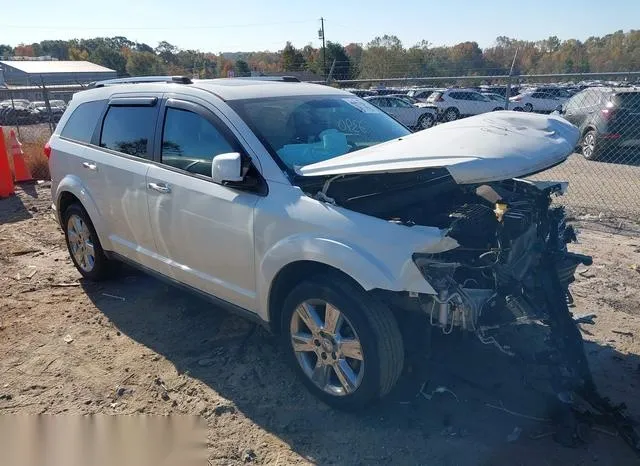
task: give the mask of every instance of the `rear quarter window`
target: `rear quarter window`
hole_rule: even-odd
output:
[[[60,134],[62,137],[76,141],[86,143],[90,143],[98,122],[106,104],[104,100],[85,102],[79,105],[70,116]]]

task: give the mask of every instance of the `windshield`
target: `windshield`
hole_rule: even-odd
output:
[[[438,91],[431,93],[427,99],[428,103],[429,102],[439,101],[437,100],[444,94],[441,92],[436,92]]]
[[[275,158],[278,163],[290,170],[303,166],[326,160],[357,150],[409,134],[409,130],[372,104],[360,98],[340,95],[333,96],[300,96],[265,98],[232,101],[228,102],[254,132]]]

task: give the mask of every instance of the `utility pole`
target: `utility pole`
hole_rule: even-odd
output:
[[[323,39],[322,40],[322,45],[323,65],[323,74],[326,78],[326,56],[325,39],[324,22],[324,18],[322,17],[320,18],[321,24],[321,28],[318,32],[319,38]]]
[[[510,69],[509,74],[507,81],[505,96],[505,110],[509,110],[510,97],[511,91],[511,80],[513,75],[513,71],[515,64],[518,52],[518,48],[516,48],[516,49]]]

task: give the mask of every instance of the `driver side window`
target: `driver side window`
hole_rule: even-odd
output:
[[[211,176],[212,159],[217,155],[225,153],[234,152],[233,146],[217,128],[209,121],[200,115],[191,111],[170,107],[166,108],[162,139],[161,162],[166,165],[190,172],[209,177]]]

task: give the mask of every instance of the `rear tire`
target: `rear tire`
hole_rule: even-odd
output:
[[[343,410],[358,410],[372,404],[391,391],[396,383],[404,365],[403,341],[396,319],[387,307],[370,296],[356,284],[337,273],[324,273],[307,279],[292,290],[284,302],[281,326],[281,336],[286,358],[309,391],[315,396],[331,407]],[[327,316],[337,316],[334,320]],[[331,325],[336,320],[339,324]]]
[[[589,130],[583,137],[580,145],[583,156],[588,160],[593,161],[598,160],[601,155],[601,151],[597,139],[597,134],[595,130]]]
[[[69,206],[64,212],[63,217],[63,227],[65,239],[70,256],[77,269],[84,278],[93,281],[99,281],[104,280],[110,277],[116,268],[116,263],[108,259],[104,253],[97,234],[88,214],[80,204],[74,203]]]
[[[492,110],[493,111],[500,111],[504,109],[501,107],[497,107]]]

